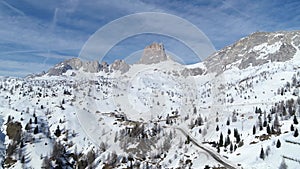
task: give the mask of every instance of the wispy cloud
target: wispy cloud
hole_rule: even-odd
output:
[[[7,7],[11,10],[23,16],[25,16],[24,12],[23,12],[16,8],[11,5],[5,1],[0,1],[0,3],[4,4],[3,5]]]
[[[212,41],[218,49],[219,49],[234,42],[240,38],[256,31],[271,31],[282,30],[299,29],[300,26],[296,24],[295,20],[299,19],[300,12],[296,9],[300,7],[300,1],[273,1],[269,0],[265,1],[260,1],[256,0],[252,1],[243,0],[239,1],[233,0],[227,0],[221,1],[217,0],[207,1],[175,1],[167,0],[164,4],[157,0],[147,1],[147,3],[154,5],[163,9],[168,12],[187,19],[199,27]]]
[[[5,67],[0,70],[0,74],[3,76],[9,75],[12,76],[23,77],[30,74],[38,72],[45,71],[51,67],[53,65],[51,64],[42,63],[30,62],[24,62],[14,61],[4,60],[0,59],[1,64],[6,65]]]
[[[239,1],[233,0],[220,0],[179,1],[165,0],[163,3],[159,0],[117,0],[105,1],[83,0],[48,1],[32,0],[26,0],[22,1],[16,0],[0,0],[0,57],[1,61],[8,61],[8,64],[15,62],[20,62],[19,65],[26,60],[33,63],[50,65],[61,60],[76,56],[86,41],[93,33],[106,24],[122,16],[139,12],[163,12],[173,14],[186,19],[203,31],[218,49],[230,44],[242,37],[256,31],[268,31],[300,29],[298,22],[300,19],[300,1],[273,1],[269,0],[263,1],[256,0],[252,1],[243,0]],[[166,48],[177,55],[185,54],[190,55],[188,49],[183,45],[176,51],[178,45],[180,44],[171,39],[146,36],[141,36],[140,38],[132,37],[119,43],[109,53],[109,57],[114,59],[120,56],[126,57],[126,55],[142,49],[148,43],[154,41],[162,41],[166,43]],[[0,75],[16,75],[18,71],[14,73],[8,73],[11,71],[6,71],[9,66],[5,64],[1,64],[0,69]],[[37,66],[34,70],[27,70],[27,72],[39,72],[45,69],[41,66]]]

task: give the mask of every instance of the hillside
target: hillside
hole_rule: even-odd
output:
[[[288,32],[254,33],[215,53],[204,61],[193,65],[182,65],[166,57],[162,44],[149,46],[138,64],[129,65],[119,60],[110,65],[93,61],[84,62],[77,58],[60,63],[43,75],[22,78],[0,77],[0,114],[3,119],[2,130],[4,148],[0,148],[5,168],[109,168],[198,168],[287,168],[299,168],[300,158],[296,155],[300,150],[300,138],[299,133],[300,99],[299,95],[300,79],[300,31]],[[152,46],[156,51],[151,51]],[[150,57],[154,52],[155,56]]]

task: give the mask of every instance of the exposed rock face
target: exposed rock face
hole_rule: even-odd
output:
[[[200,68],[189,68],[191,69],[186,68],[181,71],[181,75],[185,77],[190,76],[194,76],[201,75],[206,71]]]
[[[47,74],[50,76],[57,76],[61,75],[66,72],[68,71],[66,70],[71,70],[72,68],[71,66],[64,63],[64,62],[60,62],[62,63],[57,64],[52,68],[48,70]]]
[[[261,32],[254,33],[247,37],[240,40],[234,44],[223,49],[217,52],[211,56],[207,58],[204,62],[209,72],[215,72],[220,73],[233,66],[235,66],[240,69],[244,69],[250,66],[256,66],[264,64],[271,61],[283,62],[288,60],[292,58],[295,54],[297,50],[296,48],[300,49],[300,31],[294,31],[290,32],[275,32],[271,33]]]
[[[82,70],[86,72],[95,73],[100,71],[100,66],[98,62],[96,61],[90,61],[84,62],[82,61],[78,58],[71,58],[73,59],[66,60],[62,62],[57,64],[46,73],[51,76],[57,76],[61,75],[67,71],[68,70],[78,70],[82,68]]]
[[[100,71],[104,71],[105,73],[109,72],[109,64],[106,62],[102,62],[100,66]]]
[[[125,61],[121,60],[116,60],[112,63],[111,68],[113,70],[119,70],[122,74],[126,72],[130,69],[130,67]]]
[[[205,68],[187,68],[183,69],[178,73],[184,76],[194,76],[201,75],[205,73],[215,72],[219,74],[232,67],[236,67],[240,69],[245,69],[251,66],[258,66],[270,62],[284,62],[291,59],[296,54],[297,50],[300,50],[300,31],[291,31],[287,32],[273,32],[269,33],[265,32],[260,32],[254,33],[238,41],[234,44],[226,47],[207,58],[204,62]],[[130,66],[122,60],[116,60],[110,67],[105,61],[100,64],[96,61],[83,62],[78,57],[61,62],[47,72],[48,75],[60,75],[70,69],[76,70],[80,69],[84,71],[93,73],[103,71],[107,73],[110,71],[119,70],[122,74],[127,72],[130,68]],[[138,63],[141,64],[153,64],[168,60],[163,44],[153,43],[145,48],[142,56]]]
[[[143,64],[148,64],[159,63],[159,62],[167,60],[167,56],[165,52],[165,50],[163,44],[153,43],[145,48],[142,56],[138,63]]]

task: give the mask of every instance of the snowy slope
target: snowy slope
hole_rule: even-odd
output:
[[[224,166],[234,168],[277,168],[285,163],[289,168],[300,168],[299,159],[297,153],[300,149],[300,137],[295,134],[296,130],[300,130],[299,126],[294,119],[299,119],[300,111],[300,100],[299,95],[300,73],[299,69],[300,61],[299,32],[289,32],[261,33],[253,34],[216,53],[203,62],[192,65],[184,66],[170,60],[148,65],[138,64],[131,65],[129,70],[125,73],[116,71],[89,73],[81,69],[77,70],[68,70],[60,76],[50,76],[46,74],[39,77],[30,77],[21,79],[0,77],[0,113],[3,118],[2,131],[6,135],[4,143],[8,152],[10,145],[15,145],[14,151],[5,155],[5,167],[10,168],[32,167],[34,168],[62,166],[66,168],[100,168],[104,167],[121,168],[133,166],[137,168],[199,168]],[[11,134],[10,125],[18,122],[22,125],[19,142],[7,136]],[[187,70],[196,73],[185,74]],[[286,52],[286,56],[282,56],[282,52]]]

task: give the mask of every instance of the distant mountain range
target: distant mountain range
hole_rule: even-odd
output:
[[[154,43],[146,47],[143,54],[138,62],[130,65],[121,60],[117,60],[111,64],[94,61],[85,61],[75,58],[61,62],[46,72],[36,76],[29,76],[25,78],[16,78],[4,77],[0,79],[0,114],[3,118],[2,131],[6,136],[3,145],[6,149],[0,150],[4,160],[3,167],[8,168],[27,168],[31,167],[44,168],[235,168],[298,168],[300,159],[298,156],[300,140],[299,132],[300,100],[299,94],[300,82],[300,31],[283,31],[279,32],[260,32],[254,33],[211,55],[202,62],[191,65],[183,65],[172,60],[165,52],[163,44]]]

